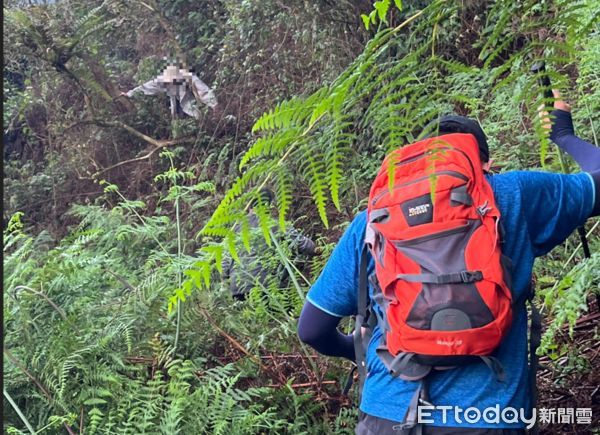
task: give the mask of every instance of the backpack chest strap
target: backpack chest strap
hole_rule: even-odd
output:
[[[478,270],[472,271],[465,270],[459,272],[440,274],[425,273],[419,274],[401,274],[397,275],[397,278],[409,282],[417,282],[433,284],[450,284],[471,283],[483,280],[483,272]]]

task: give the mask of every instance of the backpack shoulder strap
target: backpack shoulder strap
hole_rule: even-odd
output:
[[[361,316],[365,322],[367,318],[367,312],[369,304],[368,283],[367,269],[368,265],[368,249],[366,245],[363,245],[361,252],[360,264],[359,269],[359,287],[357,311],[358,315]]]
[[[531,308],[531,319],[529,343],[529,375],[531,402],[532,409],[537,407],[538,391],[536,381],[537,380],[538,362],[537,349],[541,343],[542,321],[542,316],[539,310],[535,305],[533,300],[535,292],[534,293],[533,282],[530,285],[530,290],[527,299]],[[536,423],[529,433],[532,435],[537,435],[539,432],[539,428],[536,421]]]
[[[368,250],[366,245],[363,245],[360,261],[359,270],[359,285],[357,303],[357,314],[355,318],[355,326],[353,335],[356,361],[359,378],[359,398],[361,397],[363,384],[366,378],[366,347],[370,338],[370,333],[363,334],[363,328],[368,328],[368,310],[369,302],[367,274],[368,258]]]
[[[522,296],[513,300],[513,307],[516,308],[520,303],[529,304],[531,310],[529,332],[529,364],[528,368],[529,388],[532,409],[537,407],[538,394],[537,383],[536,384],[539,359],[536,352],[541,342],[542,328],[542,315],[540,311],[536,306],[534,302],[535,291],[533,281],[529,286],[529,290]],[[540,432],[537,422],[528,433],[531,435],[536,435]]]

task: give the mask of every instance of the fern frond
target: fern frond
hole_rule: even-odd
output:
[[[328,226],[328,222],[326,210],[326,205],[327,201],[325,193],[327,189],[326,181],[324,176],[325,172],[325,169],[321,155],[314,155],[314,150],[310,149],[304,156],[305,162],[302,167],[302,171],[308,179],[309,187],[317,208],[320,218],[327,229]]]
[[[286,226],[285,221],[287,215],[290,209],[292,202],[293,185],[294,181],[293,176],[286,167],[280,166],[276,172],[276,187],[275,191],[277,204],[279,213],[279,226],[281,231],[285,231]]]

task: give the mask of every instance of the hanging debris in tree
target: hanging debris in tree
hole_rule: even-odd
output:
[[[121,95],[131,98],[135,94],[142,93],[146,95],[155,95],[163,93],[167,93],[170,99],[171,116],[174,119],[182,112],[189,116],[200,119],[200,111],[194,103],[196,100],[214,110],[218,103],[213,91],[201,80],[193,73],[184,68],[180,68],[176,65],[168,65],[163,72],[153,79],[127,92],[122,92]]]

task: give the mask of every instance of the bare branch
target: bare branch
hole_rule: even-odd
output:
[[[195,139],[190,136],[176,139],[166,140],[158,140],[151,137],[120,121],[109,121],[97,118],[93,118],[76,122],[66,127],[63,131],[64,132],[81,125],[95,125],[107,128],[120,128],[125,130],[155,147],[160,148],[178,143],[187,143],[191,142]]]
[[[96,180],[98,176],[120,166],[149,159],[151,156],[161,149],[171,145],[179,144],[193,141],[193,138],[182,138],[182,139],[159,141],[155,141],[158,145],[151,151],[145,155],[120,162],[103,169],[93,174],[92,178]]]
[[[14,288],[15,293],[21,290],[25,290],[33,294],[42,298],[50,305],[55,309],[62,319],[66,321],[67,319],[65,312],[59,307],[45,294],[41,292],[31,288],[23,285],[20,285]]]
[[[114,277],[126,287],[133,293],[137,292],[137,288],[136,288],[131,284],[123,277],[107,268],[104,268],[104,270]]]

